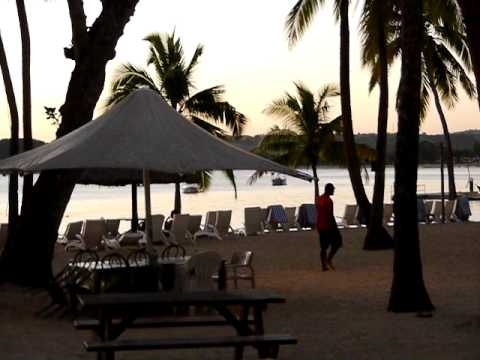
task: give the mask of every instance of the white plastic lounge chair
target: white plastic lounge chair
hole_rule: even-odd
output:
[[[296,207],[285,207],[284,209],[287,216],[287,222],[284,224],[282,224],[284,231],[288,231],[292,229],[297,229],[296,216]]]
[[[184,244],[187,242],[194,244],[194,239],[187,237],[187,233],[189,222],[190,215],[186,214],[175,214],[173,220],[170,230],[165,230],[167,237],[169,243],[178,244]]]
[[[288,223],[288,217],[286,212],[283,206],[281,205],[272,205],[267,208],[268,210],[267,221],[266,219],[267,224],[267,228],[271,231],[276,231],[279,227],[284,228],[282,227]]]
[[[264,219],[262,209],[259,207],[246,207],[244,210],[244,215],[245,235],[248,236],[262,234],[264,230],[263,225],[263,221]]]
[[[201,222],[202,218],[202,215],[190,215],[187,230],[187,237],[193,241],[194,237],[194,234],[200,231]]]
[[[73,250],[87,250],[96,249],[105,240],[107,235],[105,222],[102,218],[98,220],[86,220],[84,221],[81,233],[77,235],[77,240],[73,240],[66,244],[65,249],[66,251]]]
[[[152,224],[153,236],[152,243],[157,244],[167,244],[168,242],[163,232],[163,228],[164,224],[165,216],[161,214],[156,214],[151,216],[152,220]]]
[[[83,221],[75,221],[77,222],[72,222],[68,223],[64,233],[57,238],[57,243],[62,244],[66,244],[70,241],[74,241],[77,240],[77,235],[81,233],[82,228],[83,224]]]
[[[296,220],[297,222],[298,229],[314,229],[316,224],[316,209],[314,204],[301,204],[299,207]]]
[[[230,225],[232,210],[219,210],[214,212],[207,212],[206,221],[203,231],[199,231],[194,234],[194,238],[196,239],[203,236],[212,237],[222,240],[225,235],[229,234],[229,230],[233,231]],[[215,222],[212,226],[211,221],[215,217]]]
[[[434,209],[434,201],[430,200],[424,202],[425,208],[426,218],[426,222],[430,222],[434,220],[433,207]]]
[[[216,285],[213,279],[213,275],[218,273],[220,268],[222,259],[218,253],[211,251],[193,255],[187,263],[187,272],[190,276],[190,290],[215,290]]]
[[[385,203],[383,209],[383,221],[384,225],[390,225],[392,224],[393,210],[393,204],[389,203]]]
[[[120,220],[118,219],[105,219],[106,232],[109,238],[117,238],[119,235],[119,230]]]
[[[358,206],[356,205],[347,204],[345,207],[344,214],[341,220],[340,224],[344,226],[344,227],[359,226],[359,223],[357,219],[358,211]]]
[[[445,221],[451,221],[453,222],[457,220],[456,216],[457,200],[455,199],[453,200],[446,200],[445,205]]]

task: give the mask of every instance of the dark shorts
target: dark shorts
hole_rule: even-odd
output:
[[[318,230],[320,243],[320,247],[323,249],[326,249],[331,246],[334,247],[338,248],[342,247],[343,243],[342,237],[340,232],[339,232],[338,228],[332,228],[334,229],[322,230]]]

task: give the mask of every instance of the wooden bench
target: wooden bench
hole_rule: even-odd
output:
[[[197,316],[176,316],[168,317],[164,316],[160,317],[144,318],[138,318],[126,327],[130,328],[145,328],[178,327],[212,326],[225,326],[229,325],[223,316],[211,315],[201,316],[195,315]],[[100,324],[99,320],[90,318],[74,319],[74,328],[78,330],[96,330],[99,328]],[[114,326],[122,323],[122,319],[113,319],[112,323]],[[255,320],[250,315],[247,320],[250,325]]]
[[[154,350],[169,349],[215,348],[216,347],[220,348],[231,347],[235,348],[235,360],[239,360],[243,358],[243,346],[253,346],[258,348],[260,358],[278,358],[279,345],[297,344],[297,339],[290,335],[284,334],[267,334],[265,335],[235,336],[209,337],[173,338],[165,339],[126,339],[94,343],[84,342],[85,349],[90,352],[107,352],[111,353],[113,358],[115,352],[122,351]]]

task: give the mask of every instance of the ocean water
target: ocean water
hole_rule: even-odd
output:
[[[252,185],[247,184],[252,171],[235,171],[238,195],[235,199],[233,188],[222,172],[214,172],[212,184],[208,191],[196,194],[182,194],[182,212],[192,214],[204,214],[210,210],[232,209],[232,227],[237,228],[243,227],[243,208],[251,206],[265,207],[273,204],[281,204],[285,206],[298,206],[303,203],[313,203],[313,184],[287,176],[287,186],[271,186],[271,175],[266,175]],[[131,187],[110,187],[77,185],[65,213],[61,228],[62,230],[69,221],[100,218],[131,218]],[[336,216],[342,217],[345,205],[355,203],[354,197],[347,170],[343,168],[329,167],[320,167],[318,173],[321,191],[325,183],[331,182],[337,187],[333,197]],[[173,207],[174,199],[174,184],[152,185],[151,191],[152,205],[152,213],[160,213],[168,216]],[[432,167],[419,167],[418,178],[418,192],[440,192],[440,168]],[[457,191],[468,191],[468,177],[472,177],[475,184],[480,184],[480,167],[459,167],[455,168]],[[8,214],[8,181],[6,177],[0,177],[0,221],[6,221]],[[390,202],[393,191],[394,170],[390,166],[386,171],[385,202]],[[368,171],[369,181],[364,177],[365,188],[370,198],[373,191],[374,173]],[[472,220],[480,220],[480,202],[471,200]],[[144,217],[143,187],[138,187],[138,208],[140,217]],[[130,224],[126,221],[122,221],[120,230],[126,230]],[[445,185],[447,191],[447,178],[445,169]]]

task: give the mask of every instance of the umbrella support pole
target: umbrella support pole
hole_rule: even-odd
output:
[[[151,216],[151,208],[150,185],[150,174],[149,170],[143,169],[144,194],[145,202],[145,226],[146,244],[147,252],[151,255],[149,256],[154,256],[154,250],[152,241],[153,237],[153,232]]]

